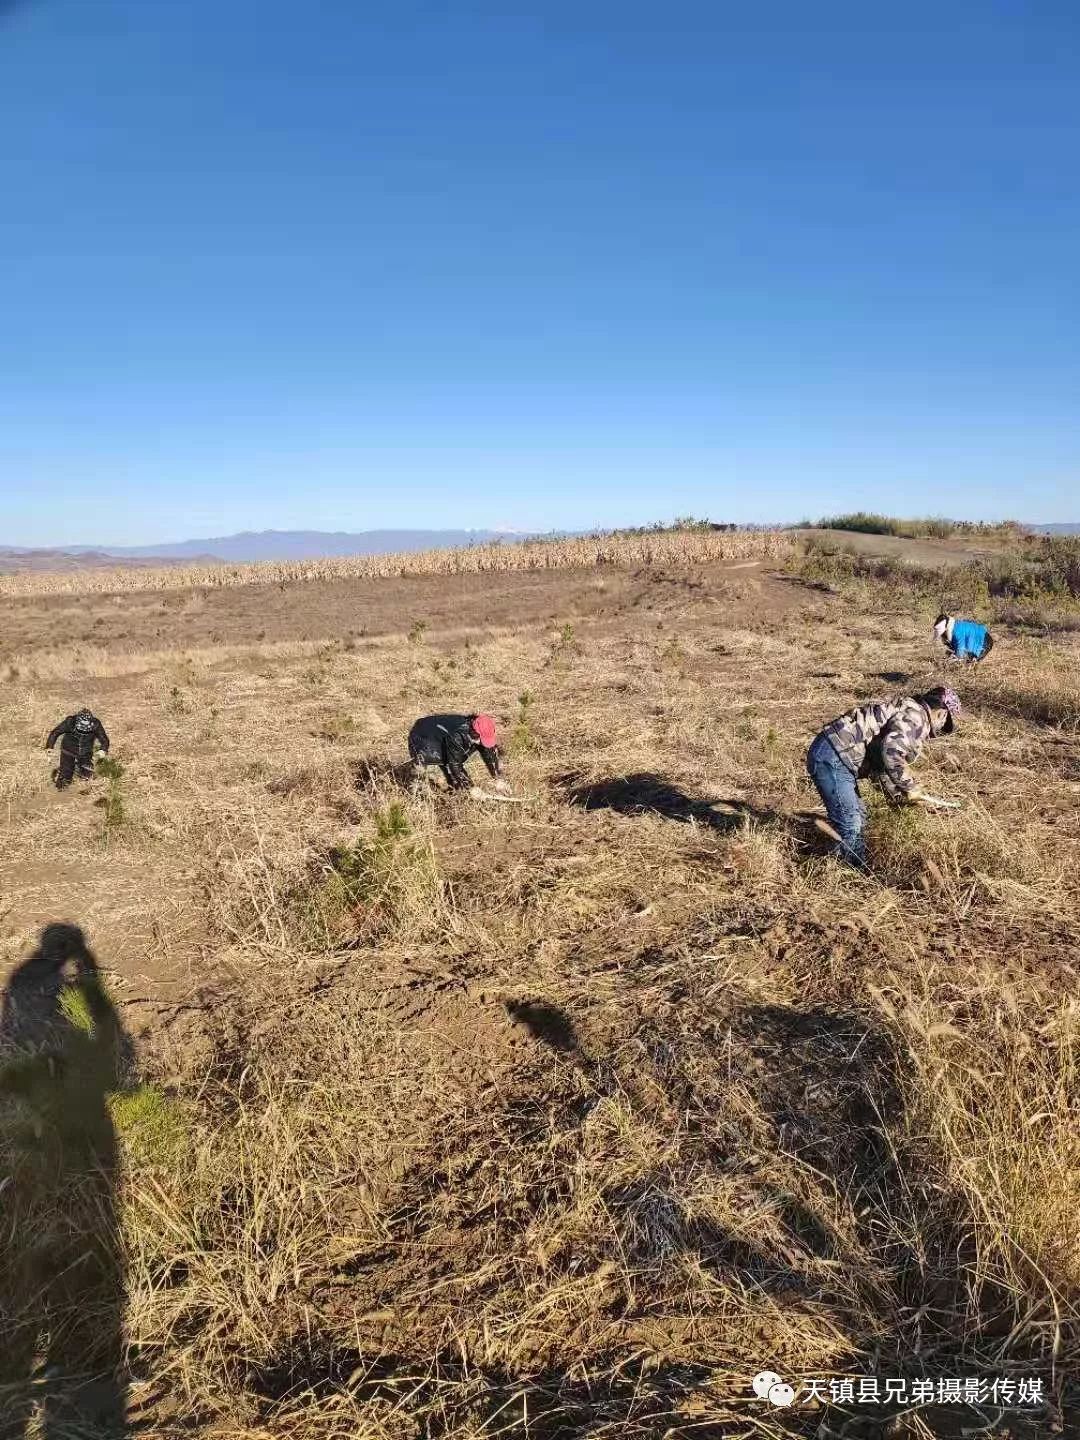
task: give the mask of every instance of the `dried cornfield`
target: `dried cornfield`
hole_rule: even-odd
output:
[[[378,555],[360,555],[288,562],[228,563],[66,572],[28,572],[0,577],[0,596],[103,593],[233,587],[254,584],[280,584],[313,580],[372,579],[399,576],[437,576],[476,573],[585,568],[602,564],[627,566],[691,565],[720,561],[788,558],[798,545],[792,533],[780,530],[717,531],[683,529],[639,534],[593,534],[589,536],[483,544],[462,548]]]

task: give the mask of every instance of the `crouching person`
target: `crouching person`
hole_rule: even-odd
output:
[[[936,803],[919,789],[909,767],[919,756],[926,741],[952,732],[960,715],[960,699],[951,687],[938,686],[922,695],[870,702],[832,721],[815,738],[807,752],[807,770],[824,803],[830,825],[839,837],[835,850],[839,857],[860,868],[866,868],[864,832],[866,810],[859,791],[859,779],[870,779],[881,786],[890,802],[901,804]]]
[[[971,663],[977,663],[988,655],[994,643],[992,635],[986,626],[974,621],[955,617],[942,613],[937,618],[934,624],[934,635],[954,658]]]
[[[86,707],[66,717],[49,733],[44,748],[51,750],[59,738],[61,742],[59,765],[54,777],[57,789],[67,788],[77,771],[80,778],[92,778],[95,743],[99,744],[103,752],[108,753],[110,745],[108,736],[100,720]]]
[[[503,777],[501,757],[493,718],[487,714],[455,715],[442,714],[424,717],[416,721],[409,733],[408,744],[416,778],[433,778],[440,775],[450,789],[471,789],[471,783],[465,767],[474,754],[479,754],[499,793],[508,794],[511,787]]]

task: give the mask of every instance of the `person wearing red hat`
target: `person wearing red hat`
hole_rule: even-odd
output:
[[[451,789],[471,789],[471,783],[465,767],[471,757],[478,753],[495,783],[495,789],[505,795],[511,788],[502,775],[501,758],[494,719],[488,714],[457,715],[440,714],[419,718],[410,729],[408,740],[409,751],[417,777],[429,774],[434,766],[441,773]]]

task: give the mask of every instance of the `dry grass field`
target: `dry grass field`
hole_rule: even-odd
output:
[[[873,878],[850,873],[822,854],[802,755],[816,727],[862,697],[933,684],[944,672],[928,638],[938,595],[789,556],[790,542],[702,552],[724,534],[563,569],[371,576],[353,571],[138,590],[64,574],[49,595],[31,577],[3,580],[0,710],[0,978],[8,977],[49,920],[83,925],[135,1057],[126,1087],[107,1100],[117,1151],[107,1190],[29,1184],[18,1104],[0,1109],[0,1272],[19,1273],[21,1248],[71,1237],[73,1208],[104,1232],[113,1270],[55,1300],[38,1348],[77,1312],[99,1338],[122,1315],[127,1415],[134,1434],[226,1440],[594,1440],[1075,1435],[1080,1397],[1080,646],[1077,631],[1003,613],[988,666],[959,676],[966,720],[921,766],[927,789],[964,799],[955,815],[896,812],[872,799]],[[489,709],[499,717],[519,807],[411,792],[397,773],[411,719],[433,708]],[[838,1397],[781,1410],[755,1397],[749,1379],[765,1368],[787,1377],[1038,1378],[1039,1404],[859,1405]],[[58,795],[41,742],[52,723],[84,702],[102,717],[113,739],[113,773]],[[0,1327],[39,1299],[7,1282]],[[0,1373],[0,1437],[18,1399],[10,1369]],[[46,1405],[52,1372],[38,1364],[32,1395]]]

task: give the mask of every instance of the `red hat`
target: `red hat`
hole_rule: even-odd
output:
[[[472,718],[471,727],[474,733],[485,748],[494,748],[496,744],[496,727],[494,719],[488,714],[478,714]]]

